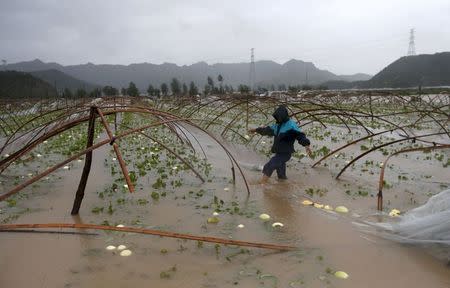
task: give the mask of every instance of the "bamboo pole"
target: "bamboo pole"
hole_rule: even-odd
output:
[[[117,119],[117,113],[114,113],[114,130],[116,135],[118,131],[116,130],[118,130]],[[116,110],[116,96],[114,96],[114,110]]]
[[[246,187],[247,193],[250,194],[250,190],[244,174],[240,166],[232,155],[222,143],[210,133],[196,124],[185,118],[179,118],[169,113],[154,110],[147,107],[135,107],[119,106],[119,109],[108,110],[104,112],[106,115],[123,112],[143,113],[147,113],[168,118],[168,119],[154,124],[148,125],[130,130],[115,137],[117,139],[148,128],[154,126],[172,122],[183,122],[196,128],[205,133],[221,146],[224,150],[229,158],[232,166],[236,165],[242,177]],[[0,172],[7,168],[8,165],[17,159],[30,151],[36,146],[46,140],[81,123],[89,120],[89,114],[56,127],[46,134],[40,137],[25,147],[17,151],[8,157],[0,161]],[[10,191],[4,194],[0,195],[0,201],[5,199],[38,180],[77,158],[82,156],[89,151],[104,145],[109,142],[111,142],[111,138],[95,144],[91,148],[83,151],[50,168],[38,175],[15,187]]]
[[[118,160],[128,187],[130,193],[134,192],[134,186],[129,176],[128,170],[119,150],[117,143],[114,142],[115,138],[112,133],[106,120],[102,112],[98,107],[97,111],[109,137]]]
[[[382,145],[375,146],[363,153],[362,153],[353,159],[341,169],[341,170],[335,178],[338,179],[343,172],[350,166],[355,162],[366,155],[383,147],[397,143],[407,141],[414,139],[427,137],[440,135],[447,134],[444,132],[440,132],[438,133],[434,133],[412,137],[405,138],[396,140],[381,144]]]
[[[74,201],[72,210],[70,215],[78,215],[79,211],[84,195],[85,189],[91,168],[92,158],[93,151],[91,150],[86,153],[85,159],[85,163],[82,174],[76,194]],[[90,148],[93,144],[95,131],[96,106],[95,108],[94,106],[90,108],[90,117],[89,122],[86,148]]]
[[[382,193],[384,181],[385,169],[390,158],[396,155],[408,152],[427,151],[445,149],[450,149],[450,144],[443,144],[439,146],[422,147],[416,148],[408,148],[401,150],[395,152],[388,156],[384,162],[382,163],[379,180],[377,199],[377,208],[380,212],[383,208],[383,193]]]
[[[0,202],[35,182],[67,164],[80,157],[81,157],[87,153],[109,143],[111,140],[107,139],[95,144],[88,148],[55,165],[49,168],[43,172],[35,176],[21,184],[18,185],[8,192],[0,195]],[[136,132],[143,130],[175,120],[166,120],[168,121],[150,124],[145,126],[129,130],[122,133],[116,136],[117,139],[124,137]]]
[[[285,251],[296,250],[299,248],[291,246],[272,244],[253,242],[226,239],[215,237],[203,236],[199,236],[187,234],[149,229],[130,227],[119,227],[99,225],[89,224],[59,223],[47,223],[45,224],[0,224],[0,230],[27,229],[45,229],[49,228],[66,229],[82,229],[101,230],[122,232],[143,234],[182,239],[222,244],[227,245],[233,245],[267,249]]]

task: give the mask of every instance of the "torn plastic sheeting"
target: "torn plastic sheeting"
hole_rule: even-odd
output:
[[[379,223],[365,222],[373,227],[382,228],[386,231],[384,237],[394,240],[407,243],[436,243],[450,245],[450,189],[442,191],[438,194],[433,196],[423,205],[413,209],[395,218],[399,219],[399,222],[383,223]]]

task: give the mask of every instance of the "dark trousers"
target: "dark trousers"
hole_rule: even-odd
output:
[[[264,165],[263,170],[263,174],[264,174],[269,177],[271,176],[274,170],[278,171],[277,172],[277,175],[279,179],[287,179],[286,174],[286,163],[291,157],[291,153],[277,153]]]

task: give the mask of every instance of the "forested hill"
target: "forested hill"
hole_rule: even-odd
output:
[[[38,98],[45,98],[54,97],[57,95],[57,91],[53,86],[46,82],[33,76],[28,73],[12,71],[0,71],[0,99]]]
[[[389,65],[369,80],[362,83],[363,88],[393,88],[416,87],[420,85],[425,86],[450,86],[450,52],[443,52],[443,53],[416,55],[418,56],[406,56],[399,59]]]
[[[47,82],[55,87],[58,91],[62,91],[67,88],[74,92],[75,92],[79,89],[83,89],[89,92],[97,88],[101,88],[100,86],[89,83],[75,78],[62,72],[55,69],[39,71],[30,72],[30,74]]]

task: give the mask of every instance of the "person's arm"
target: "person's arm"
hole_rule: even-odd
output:
[[[305,147],[310,145],[310,140],[306,137],[305,133],[301,132],[297,132],[296,139],[300,145],[304,146]]]
[[[298,141],[298,143],[304,147],[310,158],[312,158],[313,154],[311,149],[310,146],[310,140],[306,137],[305,133],[303,133],[295,122],[290,120],[288,124],[290,128],[286,133],[283,133],[282,140],[290,140],[294,139]]]
[[[268,126],[264,127],[260,127],[247,130],[251,133],[257,133],[261,135],[268,136],[274,136],[274,132],[271,126]]]
[[[310,147],[310,141],[303,132],[299,132],[296,139],[301,146],[305,147],[307,153],[310,158],[313,158],[313,153]]]

